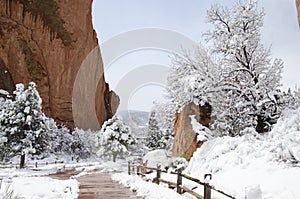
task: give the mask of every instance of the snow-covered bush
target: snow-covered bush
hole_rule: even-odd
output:
[[[168,164],[168,168],[173,170],[176,171],[180,169],[182,169],[182,170],[186,168],[188,166],[188,162],[185,158],[181,157],[172,157],[171,159],[170,157]]]
[[[281,161],[283,161],[295,164],[300,164],[300,107],[296,110],[285,110],[282,117],[278,121],[274,126],[274,127],[268,136],[272,143],[272,146],[270,146],[270,151],[274,153],[276,158]]]
[[[50,146],[49,153],[52,153],[57,155],[62,154],[71,154],[71,147],[73,140],[73,138],[71,134],[69,129],[63,126],[62,127],[58,127],[56,123],[53,119],[49,118],[46,120],[46,124],[48,128],[48,132],[51,137],[51,141],[49,143]]]
[[[90,130],[83,131],[85,130],[75,128],[73,132],[72,132],[67,128],[63,126],[59,128],[53,119],[48,119],[46,123],[48,127],[49,131],[48,133],[51,135],[51,140],[49,143],[51,146],[49,152],[58,155],[69,155],[73,157],[80,158],[88,158],[94,153],[95,147],[96,137],[96,133]]]
[[[126,125],[119,117],[120,116],[115,115],[114,117],[105,122],[102,126],[101,130],[97,133],[98,138],[98,142],[97,144],[100,149],[98,150],[97,154],[101,156],[111,156],[113,157],[113,161],[117,161],[116,160],[117,155],[123,155],[127,153],[128,153],[128,146],[134,144],[135,144],[136,140],[131,133],[129,126]]]
[[[97,140],[96,132],[90,131],[92,130],[87,130],[85,131],[81,129],[75,128],[73,132],[72,133],[72,141],[70,149],[71,149],[71,154],[77,156],[75,157],[83,158],[87,158],[91,156],[92,154],[96,153],[96,147],[95,149],[96,143],[96,138]]]
[[[6,159],[6,160],[11,158],[22,153],[34,155],[39,155],[46,151],[48,147],[48,142],[50,138],[49,134],[47,132],[47,127],[44,121],[47,119],[42,111],[41,106],[42,101],[36,89],[36,83],[30,82],[26,91],[23,84],[16,84],[16,91],[14,91],[15,96],[15,100],[6,100],[0,114],[0,123],[1,141],[2,141],[0,146],[1,150],[1,154],[0,158],[1,160]]]

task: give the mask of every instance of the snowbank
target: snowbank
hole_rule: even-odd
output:
[[[143,161],[144,163],[147,162],[147,167],[151,167],[155,168],[158,166],[156,165],[161,165],[163,167],[168,165],[168,158],[167,151],[163,149],[160,149],[156,150],[149,152],[143,157]]]
[[[132,176],[122,173],[117,173],[112,176],[113,181],[118,181],[123,185],[130,188],[132,191],[136,191],[138,196],[140,196],[146,199],[176,199],[187,199],[187,197],[178,194],[173,190],[167,188],[163,186],[148,182],[143,181],[139,176]]]
[[[286,112],[282,118],[278,122],[270,133],[265,135],[259,135],[249,129],[247,134],[241,137],[221,137],[206,141],[194,154],[185,172],[190,175],[203,179],[204,174],[211,173],[213,176],[211,184],[224,191],[239,198],[245,198],[246,193],[248,198],[254,198],[260,195],[264,198],[280,199],[285,198],[293,199],[300,198],[300,190],[297,183],[300,178],[299,156],[300,148],[300,110]]]
[[[62,198],[69,199],[77,198],[79,191],[79,184],[76,180],[72,179],[68,180],[58,180],[47,177],[20,177],[12,179],[12,183],[10,184],[9,189],[14,191],[14,195],[16,196],[24,197],[25,199],[29,199],[33,198],[37,199],[41,198],[46,199]],[[1,187],[1,193],[5,193],[7,185],[5,181]]]

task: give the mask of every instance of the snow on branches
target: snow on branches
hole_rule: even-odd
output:
[[[0,144],[1,151],[1,155],[0,159],[6,159],[22,153],[37,155],[41,154],[42,152],[46,150],[48,145],[47,140],[48,137],[46,132],[47,128],[45,124],[46,117],[42,111],[41,106],[42,101],[36,89],[36,83],[30,82],[26,91],[23,84],[17,84],[14,92],[15,100],[11,100],[9,99],[5,100],[3,108],[0,114],[0,126],[1,138],[2,142]]]
[[[98,134],[98,144],[100,147],[100,151],[99,149],[98,154],[101,156],[106,156],[108,155],[113,156],[113,160],[115,163],[116,159],[116,156],[126,154],[128,151],[128,146],[133,144],[136,143],[136,140],[131,133],[129,126],[126,125],[119,117],[120,116],[115,115],[115,116],[107,121],[103,124],[101,129]]]
[[[219,5],[212,6],[207,13],[207,21],[212,24],[212,30],[206,33],[205,36],[210,45],[209,52],[202,50],[197,52],[195,58],[189,55],[181,56],[175,56],[170,76],[168,79],[168,96],[178,112],[186,103],[193,102],[200,104],[208,102],[212,105],[214,117],[213,128],[217,129],[223,135],[239,135],[243,129],[250,127],[255,128],[257,132],[265,132],[269,130],[271,126],[278,118],[282,110],[278,103],[280,95],[279,89],[283,63],[280,59],[271,60],[269,48],[265,48],[261,42],[260,30],[263,24],[264,11],[258,8],[257,3],[251,0],[239,1],[233,8],[223,7]]]

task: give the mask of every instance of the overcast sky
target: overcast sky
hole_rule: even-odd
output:
[[[101,49],[104,60],[109,59],[106,69],[106,79],[112,89],[119,91],[122,103],[121,107],[130,109],[150,111],[153,100],[159,101],[163,100],[163,96],[165,84],[165,79],[167,75],[165,68],[170,66],[170,53],[164,51],[164,48],[172,48],[164,46],[160,49],[154,48],[142,48],[142,46],[132,46],[125,42],[133,43],[137,40],[149,40],[153,39],[154,35],[151,31],[138,32],[137,30],[148,28],[155,28],[165,30],[169,30],[171,32],[164,32],[164,35],[158,39],[160,41],[165,40],[174,43],[181,41],[181,36],[189,38],[195,42],[205,44],[201,35],[209,29],[209,24],[205,23],[206,11],[212,4],[217,3],[229,6],[235,4],[233,0],[164,0],[94,0],[93,5],[93,21],[94,27],[97,33]],[[265,24],[262,30],[262,38],[265,46],[271,46],[272,58],[282,58],[285,64],[282,81],[284,89],[300,84],[299,72],[300,54],[300,33],[296,11],[295,0],[259,0],[259,6],[264,8],[266,13],[265,20]],[[122,55],[118,51],[120,47],[128,46],[128,49],[124,49]],[[122,34],[124,37],[117,37]],[[108,58],[108,54],[113,57]],[[124,34],[129,31],[130,34]],[[139,48],[139,50],[132,49]]]

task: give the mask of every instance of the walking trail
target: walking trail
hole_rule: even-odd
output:
[[[92,174],[85,175],[75,179],[80,183],[79,187],[80,191],[78,199],[137,199],[142,197],[137,197],[135,193],[131,191],[127,188],[121,185],[116,182],[112,181],[111,177],[109,173],[90,173]],[[67,172],[63,172],[55,174],[50,175],[50,177],[57,179],[64,180],[68,179],[72,176],[77,174],[80,172],[72,171],[65,171]]]

